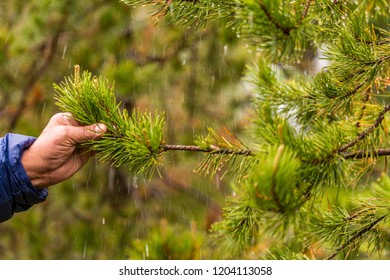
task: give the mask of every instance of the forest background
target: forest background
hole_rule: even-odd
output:
[[[246,184],[240,191],[232,179],[221,170],[209,177],[193,173],[202,155],[186,152],[169,153],[159,171],[151,178],[133,174],[125,168],[114,168],[93,160],[73,178],[50,189],[50,196],[46,202],[0,225],[0,257],[6,259],[129,259],[309,258],[323,258],[328,254],[325,242],[333,241],[335,251],[330,256],[367,258],[386,257],[389,240],[387,226],[388,206],[387,181],[383,180],[379,199],[369,200],[356,215],[330,205],[336,201],[352,210],[347,193],[340,187],[346,166],[343,161],[361,154],[363,167],[358,172],[360,178],[369,169],[368,186],[387,168],[387,160],[377,162],[374,152],[375,141],[385,146],[387,137],[385,114],[388,106],[377,116],[382,102],[381,96],[370,98],[372,91],[386,92],[388,68],[388,33],[364,27],[358,20],[343,25],[345,1],[291,1],[297,9],[293,13],[272,1],[227,1],[226,7],[236,7],[234,3],[246,5],[250,14],[239,13],[248,25],[242,29],[259,40],[259,50],[248,45],[238,32],[221,26],[236,25],[221,16],[220,20],[196,27],[178,22],[156,21],[146,7],[131,8],[117,1],[60,2],[47,0],[24,3],[20,1],[6,1],[0,4],[0,91],[1,133],[14,132],[38,136],[52,114],[58,111],[53,98],[53,85],[72,73],[75,63],[96,75],[102,75],[115,82],[115,93],[123,108],[165,112],[166,123],[165,140],[170,143],[192,144],[196,135],[206,135],[209,127],[242,145],[249,135],[246,130],[255,121],[263,164],[248,166],[254,173],[244,177]],[[290,78],[304,81],[320,71],[325,61],[319,59],[320,53],[304,44],[311,35],[317,44],[326,33],[316,32],[331,27],[335,22],[349,40],[338,40],[342,50],[351,49],[339,64],[355,75],[349,76],[334,65],[314,79],[312,92],[308,95],[299,82],[276,87],[279,77],[271,76],[278,68]],[[219,225],[242,245],[230,243],[237,251],[230,251],[221,241],[229,241],[229,236],[213,236],[213,224],[221,219],[227,197],[235,198],[238,189],[237,202],[224,209],[230,220]],[[346,1],[369,19],[388,10],[385,1]],[[299,125],[281,121],[280,110],[290,116],[295,112],[284,104],[296,106],[298,119],[314,137],[300,138]],[[302,206],[310,198],[318,198],[321,187],[327,188],[321,201],[325,203],[318,217]],[[363,150],[348,154],[343,153],[363,139],[352,140],[364,124],[373,128],[359,133],[364,138],[378,127],[378,132],[358,146]],[[344,82],[358,83],[351,91],[334,86],[331,75],[335,73]],[[269,35],[265,29],[255,29],[268,24],[285,40],[260,41]],[[278,63],[269,68],[259,59],[262,46],[270,58],[291,63]],[[367,235],[372,237],[365,246],[373,246],[379,253],[358,255]],[[173,1],[167,1],[156,16],[176,10]],[[316,232],[321,243],[312,245],[303,233]],[[353,111],[352,103],[362,113],[356,125],[348,127],[348,112],[352,123],[358,115]],[[371,55],[359,53],[377,48],[383,56],[370,61]],[[195,8],[198,4],[213,10],[205,1],[182,1]],[[246,76],[249,72],[260,73],[250,85]],[[202,22],[202,18],[187,19],[183,13],[183,22]],[[261,189],[264,178],[269,181],[270,190]],[[261,62],[248,71],[248,62],[257,60]],[[279,234],[258,236],[271,228]],[[334,155],[334,145],[348,143]],[[150,1],[123,1],[137,6]],[[314,111],[323,122],[310,121]],[[356,71],[354,62],[368,68]],[[266,152],[261,150],[265,142],[271,148]],[[385,22],[375,23],[386,29],[386,17]],[[312,27],[310,20],[317,23],[318,29]],[[310,6],[316,11],[308,17]],[[366,99],[358,99],[362,90]],[[365,221],[365,217],[374,219],[373,223]],[[273,246],[282,250],[269,252]],[[373,154],[373,160],[362,158]],[[266,107],[272,101],[275,108]],[[322,8],[330,8],[327,15]],[[291,15],[295,22],[286,19]]]

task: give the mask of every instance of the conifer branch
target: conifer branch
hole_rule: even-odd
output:
[[[360,121],[363,117],[365,113],[367,108],[367,104],[370,99],[370,94],[367,90],[365,94],[366,94],[366,95],[363,100],[362,100],[364,104],[359,114],[358,120],[355,124],[356,127],[359,128],[360,128]]]
[[[364,81],[360,83],[361,84],[356,85],[354,89],[346,94],[347,95],[342,96],[342,98],[348,98],[356,94],[367,82],[368,81]]]
[[[282,26],[280,23],[275,20],[268,9],[262,1],[259,4],[260,7],[267,18],[275,27],[281,31],[284,35],[289,36],[291,31],[291,28],[287,28]]]
[[[381,57],[376,60],[369,62],[366,63],[369,65],[375,65],[380,64],[388,60],[390,60],[390,55],[385,56]]]
[[[207,153],[232,155],[232,154],[236,155],[249,156],[254,156],[254,152],[252,150],[232,149],[221,148],[214,146],[213,146],[206,148],[202,148],[198,146],[192,145],[171,145],[163,144],[165,145],[161,145],[161,151],[163,152],[176,150],[177,151],[183,151],[202,152]]]
[[[306,17],[308,13],[312,0],[307,0],[305,4],[305,6],[301,16],[299,20],[298,19],[298,24],[301,24],[302,22]]]
[[[366,233],[368,232],[376,226],[376,225],[387,217],[387,215],[383,215],[376,220],[370,223],[370,224],[363,228],[359,231],[342,245],[337,248],[336,249],[333,253],[326,258],[326,260],[330,260],[332,259],[344,250],[349,246],[355,241],[360,238]]]
[[[386,105],[383,110],[379,115],[377,119],[375,120],[374,124],[364,131],[362,132],[354,139],[340,148],[338,150],[339,153],[345,152],[345,151],[354,146],[360,141],[364,139],[372,132],[378,127],[379,127],[385,117],[385,115],[389,110],[390,112],[390,103]]]
[[[198,145],[168,145],[164,143],[163,134],[164,118],[163,114],[157,114],[153,118],[150,113],[142,113],[135,109],[130,116],[126,110],[121,110],[117,103],[113,88],[107,80],[102,77],[94,77],[88,72],[84,72],[81,76],[79,66],[75,66],[75,72],[74,77],[66,78],[64,82],[55,85],[57,105],[65,112],[71,113],[74,119],[84,125],[90,125],[96,123],[103,123],[107,125],[108,131],[101,139],[85,143],[89,148],[97,153],[97,157],[103,161],[110,162],[116,167],[125,165],[134,173],[144,173],[151,174],[151,170],[160,163],[159,159],[166,151],[189,151],[206,153],[205,159],[198,165],[196,171],[214,174],[225,165],[232,167],[237,171],[244,170],[243,163],[246,157],[252,157],[256,154],[249,149],[236,137],[225,128],[225,132],[230,136],[231,140],[219,135],[209,127],[209,135],[205,137],[200,137],[194,142]]]
[[[356,159],[373,158],[385,156],[390,156],[390,148],[382,148],[384,149],[379,149],[371,151],[367,150],[361,150],[349,153],[342,154],[342,157],[345,159]]]
[[[213,149],[208,149],[202,148],[198,146],[188,145],[167,145],[163,144],[165,145],[161,145],[161,149],[163,152],[168,151],[174,150],[179,151],[186,151],[203,152],[211,152],[212,150]]]
[[[166,0],[160,1],[154,0],[119,0],[122,2],[132,7],[136,7],[148,5],[153,6],[154,12],[153,10],[152,15],[157,17],[158,20],[169,17],[169,19],[179,25],[196,26],[198,27],[206,25],[210,21],[216,20],[233,16],[232,8],[237,4],[234,0],[216,0],[212,1],[204,0]]]

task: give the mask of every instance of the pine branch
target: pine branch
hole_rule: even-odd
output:
[[[83,125],[90,125],[96,123],[103,123],[107,125],[108,131],[101,139],[84,144],[91,150],[97,152],[97,157],[104,162],[111,162],[113,166],[119,167],[123,165],[128,166],[129,170],[135,173],[146,173],[151,175],[154,168],[160,164],[160,157],[169,151],[188,151],[205,153],[205,159],[197,166],[196,171],[214,174],[224,166],[228,167],[226,172],[232,169],[238,174],[243,174],[251,164],[243,164],[254,160],[255,152],[249,149],[236,137],[225,128],[225,132],[231,137],[230,141],[209,128],[209,134],[205,137],[198,137],[195,141],[197,145],[168,145],[164,143],[163,134],[164,118],[163,114],[157,114],[153,118],[150,113],[142,113],[136,110],[130,115],[117,104],[113,86],[104,77],[93,77],[89,72],[85,72],[81,75],[76,65],[74,77],[66,78],[64,82],[54,86],[56,93],[55,99],[62,111],[71,113],[74,118]]]
[[[208,174],[212,177],[226,165],[227,169],[221,178],[228,173],[232,172],[238,181],[239,180],[246,175],[251,166],[251,164],[255,159],[255,152],[249,149],[235,148],[224,148],[218,147],[212,144],[206,147],[203,145],[199,146],[191,145],[170,145],[164,144],[160,146],[161,148],[161,153],[169,151],[180,151],[201,152],[205,154],[204,158],[194,170],[194,172]]]
[[[213,224],[212,228],[212,232],[221,237],[223,243],[231,240],[233,244],[229,243],[225,247],[225,249],[229,249],[239,254],[242,253],[243,248],[256,237],[261,226],[263,213],[258,207],[254,207],[251,205],[247,205],[238,199],[231,199],[227,201],[227,206],[223,210],[223,214],[224,220],[218,223]],[[227,236],[231,238],[226,239]]]
[[[216,154],[235,155],[250,156],[254,156],[254,152],[251,150],[241,150],[231,149],[219,148],[215,146],[212,146],[208,148],[202,148],[198,146],[188,145],[169,145],[165,144],[161,145],[161,152],[176,150],[177,151],[186,151],[199,152]]]
[[[337,150],[339,151],[337,152],[341,153],[356,145],[357,143],[365,138],[378,127],[379,127],[385,117],[385,115],[389,110],[390,112],[390,103],[386,105],[383,110],[379,115],[377,119],[375,120],[374,124],[364,131],[359,134],[358,137],[357,137]]]
[[[65,81],[58,84],[54,84],[56,103],[62,111],[71,113],[74,119],[84,125],[90,125],[96,123],[103,123],[107,126],[108,131],[103,137],[96,141],[90,141],[84,144],[91,150],[97,152],[97,156],[101,161],[110,162],[117,167],[123,165],[127,166],[129,170],[135,173],[144,173],[151,174],[151,170],[159,164],[159,159],[162,154],[160,148],[162,143],[164,119],[163,114],[157,114],[153,118],[149,112],[142,113],[135,109],[130,116],[127,111],[120,109],[120,104],[117,104],[113,86],[107,80],[102,77],[92,77],[91,73],[85,71],[82,76],[79,73],[79,67],[76,65],[74,77],[65,78]]]
[[[345,159],[359,159],[374,158],[386,156],[390,156],[390,148],[382,148],[384,149],[379,149],[371,151],[365,150],[361,150],[349,153],[345,153],[341,156]]]
[[[292,29],[291,28],[283,27],[279,22],[275,20],[268,9],[262,1],[259,4],[260,7],[269,21],[278,29],[284,34],[284,35],[289,36]]]
[[[308,13],[311,3],[314,0],[306,0],[306,2],[304,8],[304,9],[300,18],[297,23],[300,24],[301,24],[306,17]]]
[[[371,185],[369,191],[364,194],[360,193],[357,199],[349,199],[352,203],[352,207],[357,210],[354,214],[350,215],[344,207],[337,206],[328,211],[323,214],[319,212],[314,215],[311,223],[313,226],[311,229],[313,241],[321,244],[328,243],[336,245],[334,251],[325,259],[329,260],[343,252],[349,253],[353,251],[358,252],[359,248],[364,246],[369,250],[371,248],[379,252],[388,246],[389,242],[388,233],[388,225],[386,221],[390,213],[389,203],[390,197],[390,178],[384,175],[381,179]]]
[[[373,229],[376,225],[387,217],[387,215],[385,215],[372,222],[370,224],[359,231],[342,245],[337,248],[336,249],[333,253],[326,258],[326,260],[330,260],[332,259],[348,247],[351,246],[352,243],[363,236],[368,232]]]
[[[235,0],[166,0],[162,1],[154,0],[136,0],[132,1],[128,0],[122,0],[120,1],[132,7],[138,7],[148,5],[153,7],[153,11],[152,14],[159,20],[165,18],[169,18],[169,20],[177,25],[182,25],[195,26],[197,27],[206,25],[209,22],[226,18],[230,18],[230,24],[233,24],[235,20],[233,16],[234,14],[234,8],[237,4]]]

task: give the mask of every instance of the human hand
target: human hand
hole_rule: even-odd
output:
[[[66,180],[80,170],[83,165],[87,162],[92,154],[86,149],[81,148],[76,145],[92,140],[95,140],[99,138],[107,131],[107,127],[103,124],[96,124],[89,126],[82,126],[72,118],[70,114],[59,113],[53,116],[41,134],[36,140],[28,149],[24,151],[22,158],[22,164],[33,185],[37,188],[41,188],[50,186]]]

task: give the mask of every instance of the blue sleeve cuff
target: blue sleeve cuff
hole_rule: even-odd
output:
[[[46,199],[48,193],[47,189],[38,189],[33,186],[21,162],[21,158],[24,150],[31,146],[36,139],[32,137],[9,133],[5,137],[0,139],[0,150],[1,148],[0,160],[0,222],[7,220],[12,217],[15,212],[25,211],[35,204],[42,202]]]

